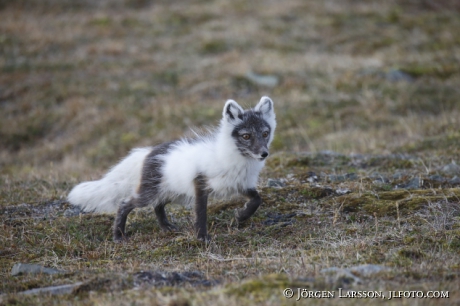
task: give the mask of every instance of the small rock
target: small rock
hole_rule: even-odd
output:
[[[257,74],[252,71],[250,71],[246,74],[246,78],[253,83],[257,85],[268,87],[276,87],[279,83],[279,77],[274,75],[263,75]]]
[[[307,181],[311,183],[319,182],[318,181],[319,179],[315,172],[311,172],[311,171],[307,173]]]
[[[69,294],[73,292],[73,290],[83,284],[82,282],[77,282],[79,283],[63,285],[46,287],[42,288],[37,288],[20,292],[18,293],[21,294],[28,295],[45,293],[53,295],[56,295]]]
[[[141,271],[134,274],[134,286],[137,287],[148,284],[156,287],[163,286],[174,286],[186,283],[197,286],[210,286],[217,282],[206,279],[204,275],[197,271],[171,272],[161,272]]]
[[[355,275],[362,277],[369,277],[384,271],[390,271],[391,269],[387,267],[381,265],[369,264],[362,264],[364,265],[360,265],[349,268],[348,270]]]
[[[328,177],[331,182],[335,182],[352,181],[356,180],[359,178],[357,174],[355,173],[347,173],[349,174],[341,175],[329,175]]]
[[[347,188],[339,188],[334,192],[339,195],[343,195],[346,194],[351,193],[351,190]]]
[[[345,181],[345,176],[343,175],[329,175],[328,178],[330,182],[341,182]]]
[[[268,213],[267,216],[268,218],[262,223],[265,225],[269,226],[277,224],[281,227],[286,227],[284,226],[292,225],[295,221],[294,217],[297,216],[297,213],[282,214],[276,213]]]
[[[63,215],[66,217],[70,217],[77,216],[82,212],[80,208],[78,207],[71,207],[64,211]]]
[[[334,156],[340,156],[341,154],[331,150],[323,150],[319,152],[318,155]]]
[[[445,178],[439,175],[432,175],[428,177],[428,179],[433,181],[440,182],[444,182],[445,180]]]
[[[335,267],[323,269],[319,273],[325,274],[327,282],[331,283],[335,287],[342,288],[346,288],[351,286],[356,285],[362,284],[362,280],[358,277],[353,274],[347,269],[343,269]]]
[[[454,185],[460,185],[460,177],[456,176],[454,176],[450,181],[449,179],[449,184]]]
[[[444,166],[441,171],[445,173],[445,174],[456,175],[460,175],[460,166],[458,165],[453,161],[449,164]]]
[[[388,183],[390,182],[388,178],[387,178],[381,174],[377,172],[373,172],[369,177],[369,178],[374,180],[372,181],[377,184],[380,183]]]
[[[48,268],[39,265],[33,264],[20,263],[16,263],[13,267],[11,271],[11,275],[14,276],[22,274],[51,274],[49,275],[55,274],[64,273],[64,271],[56,270],[58,269]]]
[[[341,288],[350,287],[350,286],[362,284],[363,282],[361,278],[366,278],[371,277],[379,273],[392,270],[389,268],[384,266],[371,264],[365,264],[347,268],[340,268],[334,267],[323,269],[319,272],[326,275],[327,281],[337,287]]]
[[[357,174],[355,173],[349,173],[345,175],[346,179],[346,180],[351,181],[358,180],[359,178]]]
[[[398,185],[394,188],[397,189],[408,189],[408,190],[412,189],[416,189],[420,188],[421,184],[421,181],[419,177],[415,177],[408,182],[404,184]]]
[[[395,82],[404,81],[409,82],[413,82],[414,80],[414,78],[410,75],[407,73],[397,69],[393,69],[388,72],[387,72],[385,76],[387,80]]]
[[[273,179],[268,179],[267,182],[267,186],[270,187],[285,187],[285,182],[283,180]]]
[[[407,173],[400,171],[398,171],[394,173],[392,177],[393,179],[394,180],[400,180],[407,176]]]

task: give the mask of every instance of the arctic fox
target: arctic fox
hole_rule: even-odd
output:
[[[152,205],[161,228],[165,230],[174,230],[175,226],[170,223],[165,212],[165,205],[179,198],[193,202],[196,216],[195,232],[199,240],[208,240],[207,227],[207,196],[224,197],[240,193],[249,199],[243,207],[234,211],[237,222],[243,222],[253,215],[262,201],[256,189],[259,174],[269,153],[268,149],[273,139],[276,123],[273,101],[265,95],[253,109],[245,110],[234,100],[228,100],[223,109],[223,116],[217,129],[208,135],[191,139],[186,138],[152,147],[138,148],[131,151],[129,155],[116,165],[100,180],[84,182],[74,187],[68,196],[68,200],[72,205],[80,206],[82,210],[90,212],[117,212],[113,228],[113,240],[119,241],[125,238],[125,227],[128,215],[134,208]]]

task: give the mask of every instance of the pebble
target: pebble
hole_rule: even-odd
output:
[[[141,271],[134,274],[134,286],[137,287],[141,286],[144,284],[149,284],[157,287],[160,286],[174,286],[186,283],[196,286],[210,286],[216,284],[217,282],[213,280],[209,280],[201,273],[197,271],[171,272],[151,271]]]
[[[420,188],[421,184],[421,181],[419,177],[415,177],[408,182],[404,184],[396,185],[395,189],[408,189],[408,190],[412,189],[416,189]]]
[[[73,292],[73,290],[83,284],[82,282],[78,282],[74,284],[61,285],[39,288],[37,288],[20,292],[18,293],[20,294],[29,295],[45,293],[53,295],[69,294]]]
[[[363,283],[361,279],[353,274],[348,269],[344,269],[335,267],[325,268],[319,272],[326,275],[326,279],[328,283],[332,283],[334,287],[345,288],[355,285],[358,285]]]
[[[414,78],[410,75],[407,73],[397,69],[392,69],[385,74],[386,79],[390,81],[397,82],[403,81],[408,82],[413,82],[414,80]]]
[[[373,276],[373,275],[381,272],[390,271],[391,269],[385,266],[372,264],[364,264],[362,265],[354,266],[348,269],[355,275],[357,275],[363,277],[369,277]]]
[[[372,277],[381,272],[391,271],[391,269],[385,266],[372,264],[365,264],[361,265],[355,266],[348,268],[344,268],[332,267],[323,269],[319,272],[326,275],[328,282],[333,283],[335,286],[342,287],[340,288],[363,284],[362,278],[367,278]]]
[[[257,85],[274,88],[273,87],[279,86],[279,77],[275,75],[265,75],[257,74],[252,71],[248,71],[246,75],[246,78],[253,83]]]
[[[267,182],[267,186],[270,187],[279,187],[277,188],[285,187],[285,182],[283,180],[275,179],[268,179]]]
[[[456,176],[454,176],[450,181],[449,179],[449,184],[454,185],[460,185],[460,177]]]
[[[352,181],[356,180],[359,178],[357,174],[355,173],[347,173],[349,174],[341,175],[329,175],[328,178],[331,182],[335,182]]]
[[[338,188],[335,192],[336,194],[341,195],[347,194],[353,192],[350,189],[346,188]]]
[[[66,209],[63,214],[66,217],[70,217],[77,216],[82,212],[80,208],[78,207],[72,207],[67,209]]]
[[[51,268],[47,268],[40,265],[23,263],[16,263],[13,267],[11,271],[11,275],[14,276],[22,274],[50,274],[48,275],[63,273],[65,272],[55,269]]]
[[[458,165],[453,161],[451,162],[453,163],[448,164],[443,167],[441,171],[447,174],[454,175],[460,175],[460,166]]]
[[[368,177],[373,180],[374,183],[389,183],[390,181],[390,180],[381,174],[377,172],[374,172]]]

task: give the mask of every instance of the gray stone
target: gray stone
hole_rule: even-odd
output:
[[[393,174],[392,178],[395,180],[399,180],[403,178],[408,174],[402,171],[397,171]]]
[[[408,82],[413,82],[414,80],[414,78],[410,75],[409,74],[397,69],[393,69],[389,71],[385,75],[387,80],[395,82],[405,81]]]
[[[337,182],[352,181],[356,180],[359,178],[357,174],[355,173],[347,173],[349,174],[341,175],[329,175],[328,177],[331,182]]]
[[[198,271],[170,272],[166,272],[158,271],[154,272],[150,271],[141,271],[134,274],[134,288],[142,286],[149,285],[157,287],[166,286],[177,286],[185,284],[189,284],[193,286],[211,286],[217,283],[217,281],[207,279],[204,274]]]
[[[285,187],[285,182],[281,180],[275,179],[268,179],[267,182],[267,186],[270,187]]]
[[[460,166],[455,163],[453,160],[452,163],[446,165],[440,170],[446,174],[455,175],[460,175]]]
[[[246,78],[251,82],[257,85],[268,87],[276,87],[279,83],[279,77],[274,75],[265,75],[257,74],[252,71],[250,71],[246,74]]]
[[[364,265],[360,265],[349,268],[348,270],[355,275],[362,277],[369,277],[382,272],[390,271],[391,269],[385,266],[372,264],[362,264]]]
[[[391,269],[387,267],[379,265],[369,264],[364,264],[362,265],[355,266],[348,268],[344,268],[332,267],[323,269],[319,272],[325,275],[328,282],[334,286],[342,288],[350,287],[350,286],[363,284],[362,278],[374,277],[376,274],[384,272],[391,271]]]
[[[339,153],[331,150],[323,150],[319,152],[318,155],[334,156],[343,156]]]
[[[346,180],[351,181],[358,180],[359,178],[359,176],[355,173],[349,173],[345,175]]]
[[[77,282],[79,283],[63,285],[46,287],[42,288],[37,288],[20,292],[18,293],[20,294],[29,295],[45,293],[47,294],[56,295],[69,294],[73,292],[73,290],[83,284],[82,282]]]
[[[78,207],[71,207],[64,211],[63,215],[66,217],[70,217],[77,216],[82,212],[80,208]]]
[[[456,176],[454,176],[450,181],[449,179],[449,184],[454,185],[460,185],[460,177]]]
[[[419,177],[412,178],[409,182],[402,184],[396,186],[395,189],[405,189],[409,190],[412,189],[416,189],[420,188],[421,184],[421,181]]]
[[[433,181],[440,182],[444,182],[445,180],[445,178],[439,175],[432,175],[427,178]]]
[[[339,195],[342,195],[347,194],[353,192],[350,189],[346,188],[339,188],[337,189],[336,189],[335,193]]]
[[[344,288],[350,287],[350,286],[362,284],[362,280],[358,277],[351,273],[348,269],[344,269],[335,267],[323,269],[319,272],[326,276],[326,281],[331,284],[335,287]]]
[[[316,173],[310,171],[310,172],[307,173],[308,178],[307,179],[308,182],[313,183],[318,182],[319,179],[317,175],[316,174]]]
[[[20,263],[16,263],[13,267],[11,271],[11,275],[14,276],[22,274],[51,274],[49,275],[55,274],[64,273],[64,271],[56,270],[58,269],[48,268],[39,265],[33,264]]]
[[[381,174],[377,172],[374,172],[368,177],[373,180],[374,183],[388,183],[390,182],[388,178],[387,178]]]
[[[328,178],[330,182],[341,182],[345,181],[345,176],[343,175],[329,175]]]

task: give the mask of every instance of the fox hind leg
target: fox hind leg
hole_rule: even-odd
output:
[[[115,242],[119,242],[126,238],[125,228],[128,214],[135,208],[136,208],[136,198],[132,198],[128,201],[123,201],[120,206],[117,213],[114,223],[113,230],[113,239]]]

